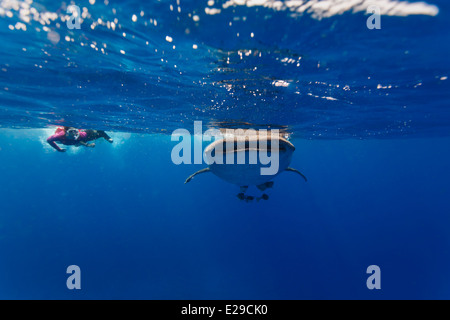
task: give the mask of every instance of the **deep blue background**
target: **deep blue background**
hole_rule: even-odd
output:
[[[450,148],[449,139],[361,141],[293,141],[297,148],[292,165],[305,173],[310,180],[306,183],[295,174],[284,173],[276,179],[268,202],[243,203],[236,198],[238,188],[210,175],[199,176],[187,185],[183,184],[185,178],[201,166],[171,164],[170,149],[176,144],[167,136],[133,136],[115,148],[106,143],[98,143],[97,149],[84,149],[75,154],[60,154],[43,147],[39,140],[45,134],[40,131],[3,131],[0,136],[0,159],[2,191],[0,195],[0,299],[20,298],[69,299],[75,298],[216,299],[390,298],[450,299],[449,210]],[[80,265],[82,275],[82,291],[69,291],[66,287],[66,267],[72,264]],[[371,291],[366,288],[366,268],[373,264],[380,266],[382,291]]]

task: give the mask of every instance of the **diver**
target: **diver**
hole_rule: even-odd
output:
[[[113,143],[113,139],[107,135],[104,131],[98,130],[82,130],[71,127],[58,127],[53,135],[48,138],[47,141],[54,149],[60,152],[64,152],[67,150],[60,148],[57,144],[57,142],[67,146],[81,146],[81,145],[92,148],[95,147],[95,143],[89,143],[89,142],[102,138],[111,143]]]

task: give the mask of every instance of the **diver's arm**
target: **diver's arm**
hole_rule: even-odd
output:
[[[56,150],[59,152],[63,152],[67,151],[65,149],[61,149],[56,143],[54,139],[54,136],[52,136],[48,138],[47,141],[50,145],[51,146]]]
[[[92,143],[90,144],[83,141],[80,141],[79,144],[82,145],[86,147],[91,147],[91,148],[95,147],[95,143]]]

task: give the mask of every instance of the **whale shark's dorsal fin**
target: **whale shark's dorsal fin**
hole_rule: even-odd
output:
[[[197,175],[202,173],[209,172],[210,170],[210,168],[207,168],[200,170],[196,172],[190,176],[186,179],[185,184],[189,182]]]
[[[289,167],[284,170],[287,171],[288,171],[297,173],[302,176],[305,181],[307,181],[307,179],[301,172],[296,169],[294,169]]]

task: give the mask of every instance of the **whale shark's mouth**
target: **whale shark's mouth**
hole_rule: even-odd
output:
[[[277,152],[282,153],[287,152],[288,149],[295,150],[295,147],[289,142],[284,140],[280,140],[276,139],[277,143],[272,143],[272,140],[267,140],[247,139],[243,140],[235,139],[229,139],[227,140],[223,140],[222,143],[215,144],[211,151],[211,155],[214,157],[216,154],[228,154],[242,152],[264,152],[268,153]]]

